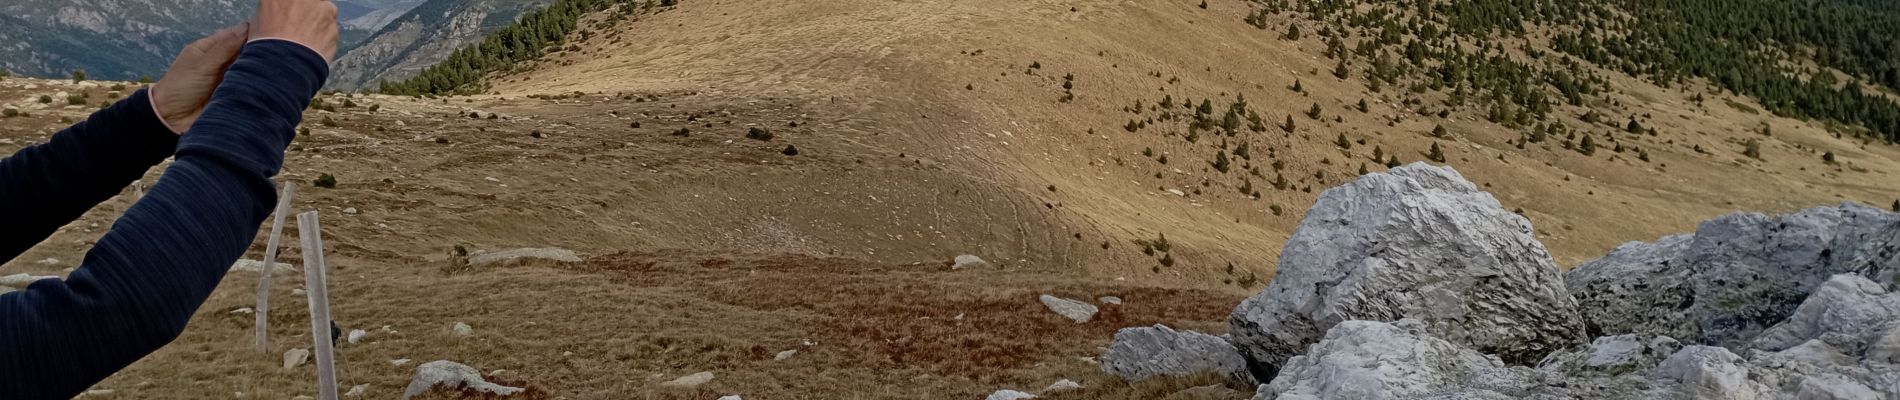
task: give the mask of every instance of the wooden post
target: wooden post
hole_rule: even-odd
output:
[[[272,275],[280,244],[280,239],[286,216],[289,211],[295,189],[295,184],[287,180],[283,185],[279,201],[276,207],[264,257],[257,297],[257,304],[254,310],[256,319],[255,326],[255,341],[258,351],[268,354],[268,334],[269,294],[272,281]]]
[[[311,211],[299,214],[298,219],[304,259],[305,283],[310,313],[313,345],[317,362],[319,395],[319,400],[337,400],[338,390],[335,376],[327,285],[327,270],[324,259],[318,212]]]

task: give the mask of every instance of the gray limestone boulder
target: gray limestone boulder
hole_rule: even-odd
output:
[[[1046,295],[1041,295],[1038,300],[1047,308],[1053,312],[1077,323],[1085,323],[1090,321],[1099,310],[1097,306],[1081,301]]]
[[[1857,275],[1835,275],[1820,286],[1784,321],[1764,331],[1753,340],[1752,347],[1770,351],[1781,351],[1815,339],[1854,354],[1862,354],[1873,343],[1881,340],[1900,320],[1900,294],[1889,294],[1884,287]]]
[[[1530,221],[1513,213],[1451,169],[1418,163],[1366,176],[1323,193],[1283,249],[1276,276],[1267,289],[1245,300],[1229,317],[1234,342],[1248,358],[1256,378],[1272,377],[1286,360],[1302,353],[1336,325],[1349,320],[1392,321],[1407,318],[1418,319],[1432,336],[1522,365],[1534,364],[1551,352],[1586,340],[1579,312],[1545,247],[1534,238]]]
[[[542,260],[558,262],[579,262],[583,260],[573,251],[559,248],[521,248],[515,249],[476,253],[470,254],[467,260],[469,265],[475,267],[498,266],[507,266],[531,260]]]
[[[1879,282],[1893,282],[1900,269],[1900,214],[1851,203],[1830,207],[1819,207],[1788,215],[1735,214],[1703,222],[1693,235],[1670,236],[1653,243],[1627,243],[1603,258],[1585,263],[1564,274],[1567,286],[1578,302],[1592,335],[1643,334],[1672,336],[1690,343],[1705,343],[1741,350],[1765,330],[1789,318],[1810,294],[1836,274],[1854,274]]]
[[[1244,359],[1232,344],[1220,337],[1192,331],[1180,331],[1158,324],[1152,327],[1124,328],[1117,332],[1112,343],[1100,359],[1101,367],[1104,372],[1131,382],[1165,376],[1184,377],[1207,373],[1251,382]]]
[[[499,385],[487,382],[478,369],[462,364],[444,360],[437,360],[418,366],[415,376],[405,390],[402,398],[407,399],[427,392],[438,386],[450,389],[458,389],[503,396],[513,395],[526,389]]]
[[[1429,335],[1423,321],[1403,320],[1396,323],[1368,321],[1348,321],[1338,324],[1306,354],[1289,359],[1270,384],[1261,386],[1254,400],[1387,399],[1511,399],[1528,394],[1541,383],[1540,373],[1528,368],[1507,366],[1499,359]]]

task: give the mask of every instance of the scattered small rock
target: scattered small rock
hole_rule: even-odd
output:
[[[24,289],[32,283],[44,279],[55,279],[59,276],[38,276],[23,273],[4,276],[0,276],[0,286],[4,286],[22,289]]]
[[[405,365],[411,362],[413,360],[404,358],[405,359],[395,359],[389,361],[392,366],[400,366]]]
[[[680,377],[676,379],[659,384],[664,387],[677,388],[694,388],[710,382],[715,378],[715,373],[707,371],[697,373]]]
[[[1078,383],[1068,379],[1061,379],[1047,387],[1041,392],[1046,393],[1082,389],[1083,387]]]
[[[1050,310],[1077,323],[1087,323],[1098,312],[1098,308],[1094,305],[1079,301],[1055,297],[1048,295],[1042,295],[1039,300]]]
[[[782,351],[776,354],[774,358],[775,361],[783,361],[791,358],[799,352],[795,349],[788,350]]]
[[[300,348],[292,349],[284,353],[283,358],[283,368],[288,369],[295,368],[304,364],[308,359],[310,355],[310,351]]]
[[[364,338],[368,335],[368,332],[360,329],[355,329],[350,331],[347,335],[347,342],[351,344],[357,344]]]
[[[473,253],[468,256],[468,265],[475,267],[498,266],[512,265],[529,260],[546,260],[558,262],[578,262],[583,261],[574,251],[558,248],[522,248],[516,249]]]
[[[452,328],[453,333],[458,336],[466,337],[474,335],[473,327],[463,322],[456,322]]]
[[[1099,303],[1106,305],[1119,305],[1123,304],[1123,300],[1121,298],[1113,296],[1104,296],[1097,299]]]
[[[718,400],[743,400],[741,396],[737,395],[726,395],[728,396],[723,396],[717,399]]]
[[[350,397],[355,397],[363,395],[367,391],[369,384],[358,384],[350,388],[344,395]]]
[[[979,257],[974,255],[960,255],[953,258],[952,269],[958,270],[966,268],[990,268],[991,264]]]
[[[261,273],[263,269],[264,263],[258,260],[244,259],[240,259],[231,266],[230,271],[238,271],[256,273]],[[280,273],[292,273],[297,271],[296,266],[286,263],[273,263],[273,274]]]
[[[1019,391],[1011,390],[999,390],[986,397],[986,400],[1015,400],[1032,399],[1037,397],[1035,395]]]

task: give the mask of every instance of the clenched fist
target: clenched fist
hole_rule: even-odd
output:
[[[183,133],[201,115],[213,92],[222,81],[226,70],[235,59],[249,34],[248,24],[242,24],[221,30],[188,45],[178,56],[160,80],[148,92],[154,108],[166,126],[176,133]]]
[[[261,0],[258,10],[250,31],[250,40],[273,39],[282,39],[303,45],[315,51],[326,61],[332,60],[338,46],[339,30],[336,5],[328,0]]]

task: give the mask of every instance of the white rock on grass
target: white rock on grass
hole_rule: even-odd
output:
[[[363,338],[367,337],[368,333],[369,332],[359,329],[352,330],[346,335],[347,343],[352,344],[358,344]]]
[[[794,349],[786,350],[777,353],[774,357],[774,361],[784,361],[790,359],[798,353],[798,350]]]
[[[425,393],[438,386],[452,390],[465,390],[502,396],[508,396],[522,392],[525,389],[494,384],[485,380],[477,369],[463,364],[445,360],[439,360],[421,364],[418,368],[415,376],[405,390],[403,398],[407,399]]]
[[[456,322],[452,327],[452,331],[456,336],[465,337],[472,336],[475,332],[471,326],[463,322]]]
[[[1043,393],[1049,393],[1081,389],[1084,387],[1078,383],[1068,379],[1061,379],[1042,390]]]
[[[1900,214],[1851,203],[1838,206],[1813,208],[1788,215],[1734,214],[1702,222],[1694,234],[1669,236],[1654,243],[1627,243],[1600,259],[1581,264],[1565,274],[1566,283],[1593,332],[1612,334],[1638,333],[1673,336],[1686,342],[1715,344],[1739,350],[1761,332],[1793,315],[1798,305],[1833,275],[1854,273],[1876,282],[1891,282],[1900,270]],[[1784,345],[1794,345],[1801,341],[1779,340]]]
[[[574,251],[558,248],[523,248],[516,249],[474,253],[469,255],[468,260],[470,266],[479,267],[512,265],[533,260],[539,260],[559,262],[578,262],[583,261]]]
[[[411,362],[412,360],[404,358],[406,359],[396,359],[390,360],[391,366],[400,366],[405,365]]]
[[[56,279],[60,277],[56,276],[39,276],[22,273],[3,276],[0,276],[0,286],[12,287],[19,289],[24,289],[32,283],[40,280],[49,279]]]
[[[694,388],[705,384],[715,379],[715,373],[708,371],[704,371],[680,377],[673,380],[661,383],[660,386],[674,388]]]
[[[1099,310],[1096,306],[1085,302],[1046,295],[1041,295],[1039,298],[1042,304],[1050,310],[1077,323],[1085,323],[1091,320]]]
[[[1013,400],[1032,399],[1038,397],[1032,394],[1024,392],[1012,390],[998,390],[985,398],[985,400]]]
[[[1275,278],[1265,290],[1245,300],[1229,317],[1234,344],[1248,357],[1257,377],[1269,378],[1286,359],[1304,352],[1337,324],[1350,320],[1391,321],[1408,318],[1418,319],[1432,336],[1522,365],[1534,363],[1553,351],[1585,341],[1583,324],[1549,253],[1535,237],[1529,221],[1510,211],[1451,169],[1418,163],[1364,176],[1354,182],[1325,191],[1284,246]]]
[[[1105,296],[1097,298],[1098,302],[1104,305],[1119,305],[1123,304],[1123,300],[1121,298],[1113,296]]]
[[[350,388],[344,395],[350,397],[356,397],[365,394],[368,388],[369,384],[358,384]]]
[[[966,268],[990,268],[991,264],[979,257],[974,255],[966,255],[958,255],[953,259],[952,270],[958,270]]]
[[[283,368],[288,369],[299,367],[307,361],[311,354],[308,350],[299,348],[286,351],[283,356],[282,361]]]
[[[1177,331],[1164,325],[1125,328],[1118,331],[1108,349],[1100,358],[1101,367],[1104,372],[1131,382],[1166,376],[1185,377],[1203,374],[1210,374],[1251,382],[1244,359],[1233,345],[1221,337],[1190,331]]]
[[[716,400],[743,400],[741,396],[737,395],[727,395],[719,398]]]
[[[263,269],[263,262],[258,260],[244,259],[240,259],[231,266],[230,271],[239,272],[261,273]],[[273,274],[284,273],[293,273],[299,271],[293,264],[281,263],[273,263]]]
[[[1538,373],[1527,368],[1506,366],[1498,359],[1426,334],[1423,321],[1402,320],[1395,323],[1368,321],[1347,321],[1338,324],[1306,354],[1289,359],[1269,384],[1262,386],[1255,400],[1386,399],[1410,399],[1431,397],[1437,399],[1482,399],[1505,398],[1503,393],[1523,393],[1534,387]]]

